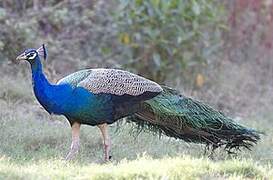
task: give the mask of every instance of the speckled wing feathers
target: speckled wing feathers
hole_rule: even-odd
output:
[[[77,82],[77,86],[82,87],[90,91],[95,94],[103,93],[107,93],[111,94],[120,95],[129,94],[127,95],[137,96],[142,94],[146,92],[162,92],[161,86],[154,82],[142,77],[132,73],[126,71],[114,69],[91,69],[89,70],[83,70],[72,74],[64,78],[58,82],[58,84],[68,82],[73,85]]]
[[[89,90],[95,94],[102,93],[108,93],[118,95],[122,95],[126,94],[134,96],[137,96],[142,94],[145,92],[160,92],[163,90],[162,89],[158,84],[154,82],[139,76],[126,71],[119,70],[113,69],[93,69],[89,76],[78,84],[78,86],[81,86]]]

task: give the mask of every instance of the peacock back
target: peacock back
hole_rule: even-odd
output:
[[[78,71],[67,76],[57,82],[57,84],[69,84],[75,87],[82,87],[86,89],[95,94],[105,93],[119,96],[126,95],[135,96],[139,96],[143,94],[148,92],[157,94],[163,91],[162,87],[156,83],[143,77],[137,75],[126,71],[114,69],[105,69],[89,69]]]

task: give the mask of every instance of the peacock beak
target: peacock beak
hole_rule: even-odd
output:
[[[25,53],[23,53],[19,55],[16,59],[17,60],[27,60],[27,57]]]

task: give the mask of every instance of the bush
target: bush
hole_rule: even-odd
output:
[[[29,34],[28,29],[20,25],[24,25],[19,22],[14,21],[14,19],[12,19],[8,18],[8,15],[4,9],[0,7],[0,53],[0,64],[4,60],[8,58],[12,60],[16,58],[16,54],[17,54],[22,51],[22,47],[31,44],[32,40],[30,38]]]
[[[132,1],[124,0],[119,0],[120,6],[117,15],[117,21],[119,32],[119,37],[120,41],[126,49],[123,53],[125,57],[130,60],[127,66],[132,68],[136,68],[139,72],[159,82],[163,81],[167,78],[172,78],[176,75],[190,72],[195,68],[208,63],[210,55],[218,50],[220,46],[220,37],[223,25],[221,15],[224,11],[222,7],[214,0],[202,0],[198,1],[192,0],[172,0],[168,1],[162,0],[147,0],[149,1],[137,0]]]

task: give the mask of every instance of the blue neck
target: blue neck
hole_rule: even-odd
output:
[[[54,113],[58,114],[62,112],[62,111],[59,107],[58,95],[62,92],[59,89],[61,88],[56,85],[51,85],[48,81],[44,74],[43,75],[42,65],[39,57],[37,56],[34,60],[30,62],[32,71],[32,82],[35,95],[40,104],[50,113]]]
[[[37,56],[31,63],[30,61],[31,66],[32,74],[33,87],[41,85],[46,86],[50,86],[50,84],[47,79],[44,75],[43,73],[42,66],[39,56]]]

